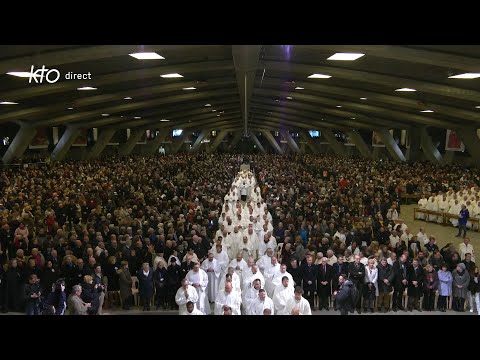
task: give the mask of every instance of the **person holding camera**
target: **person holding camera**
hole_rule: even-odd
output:
[[[38,278],[36,274],[31,274],[29,277],[28,282],[25,286],[26,308],[26,315],[40,315],[41,309],[40,310],[41,296],[41,290]]]
[[[47,297],[44,303],[43,310],[43,315],[64,315],[66,307],[67,297],[65,291],[65,283],[63,279],[58,279],[52,286],[52,290]]]

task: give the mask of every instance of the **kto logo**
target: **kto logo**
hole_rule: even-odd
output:
[[[61,75],[59,70],[55,69],[47,69],[44,64],[41,68],[34,71],[34,65],[32,65],[30,73],[28,73],[29,79],[29,83],[32,83],[32,77],[36,84],[43,83],[44,78],[48,83],[56,83],[60,79]],[[78,73],[68,72],[65,76],[65,80],[91,80],[91,72],[76,74]]]
[[[34,73],[34,65],[32,65],[31,68],[29,79],[29,83],[32,83],[32,77],[35,81],[35,83],[43,83],[44,76],[45,74],[45,80],[49,83],[54,83],[58,81],[60,77],[60,72],[56,69],[46,69],[44,64],[41,68],[37,69]]]

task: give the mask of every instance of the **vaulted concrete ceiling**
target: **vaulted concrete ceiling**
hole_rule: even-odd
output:
[[[94,46],[62,45],[0,46],[0,101],[12,101],[19,105],[0,105],[0,123],[23,122],[37,126],[56,126],[70,124],[86,127],[103,127],[152,129],[180,127],[202,130],[207,126],[213,129],[290,129],[329,128],[342,130],[393,127],[405,129],[418,125],[453,129],[465,125],[480,127],[480,79],[450,79],[452,75],[480,72],[480,45],[426,45],[404,46],[382,45],[189,45],[98,45]],[[5,75],[11,71],[29,71],[32,66],[59,70],[62,76],[57,83],[30,84],[28,79]],[[366,54],[355,61],[328,61],[328,57],[338,52],[353,52]],[[158,52],[165,60],[137,60],[128,54],[142,51]],[[91,73],[91,80],[66,80],[62,77],[67,73]],[[159,75],[178,72],[183,78],[165,79]],[[332,76],[324,79],[307,78],[314,73]],[[415,88],[417,92],[395,92],[402,87]],[[97,87],[95,91],[78,91],[81,86]],[[196,90],[182,90],[192,87]]]

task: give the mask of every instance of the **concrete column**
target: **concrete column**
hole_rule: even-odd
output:
[[[345,147],[342,143],[338,142],[331,130],[327,129],[321,129],[322,133],[325,138],[329,143],[330,146],[335,153],[335,154],[343,156],[345,155]]]
[[[97,158],[103,151],[110,141],[114,135],[116,131],[116,129],[110,128],[102,128],[101,130],[100,128],[100,133],[94,145],[88,154],[87,153],[86,159],[90,159]]]
[[[376,130],[378,135],[382,141],[384,143],[387,150],[393,158],[394,160],[401,161],[406,161],[406,159],[404,155],[396,143],[392,135],[389,131],[388,129],[383,128],[381,129]]]
[[[260,142],[256,135],[252,132],[251,135],[252,140],[253,140],[257,147],[262,153],[266,153],[266,151],[263,146]]]
[[[296,153],[300,153],[300,150],[297,144],[291,135],[290,132],[285,130],[280,133],[286,138],[288,144],[292,150]]]
[[[456,129],[457,134],[463,142],[466,148],[470,154],[476,164],[480,163],[480,140],[477,135],[476,131],[476,127],[464,127]]]
[[[73,126],[67,126],[67,127],[64,133],[57,144],[51,155],[51,159],[54,161],[61,161],[63,160],[73,144],[80,133],[80,128]]]
[[[213,153],[222,142],[228,133],[229,132],[224,130],[219,132],[218,132],[216,137],[214,141],[208,149],[207,152],[208,153],[210,154]]]
[[[178,152],[184,143],[186,132],[187,134],[187,130],[183,130],[182,134],[179,136],[177,141],[176,142],[172,142],[171,147],[172,145],[172,154],[174,154]]]
[[[237,131],[239,132],[236,132],[228,148],[228,150],[233,150],[234,148],[238,143],[241,139],[243,135],[242,131]]]
[[[445,162],[444,161],[442,156],[433,142],[425,127],[420,128],[421,146],[426,157],[429,161],[436,163],[442,164]]]
[[[126,143],[119,148],[119,154],[120,156],[124,156],[129,155],[137,144],[137,143],[141,138],[145,132],[145,130],[141,130],[137,129],[138,130],[131,130],[129,139],[128,139]]]
[[[410,161],[416,161],[420,160],[420,155],[421,155],[420,151],[422,144],[422,135],[421,128],[417,127],[413,127],[407,131],[410,133],[408,133],[410,141],[410,146],[407,150],[406,148],[406,153],[405,155],[407,160]]]
[[[320,149],[317,147],[315,143],[312,139],[310,133],[309,134],[306,130],[302,130],[301,132],[300,130],[300,135],[306,142],[306,143],[309,147],[312,150],[313,154],[318,154],[320,153]]]
[[[305,154],[306,152],[306,144],[305,142],[301,142],[300,147],[300,153]]]
[[[453,162],[455,155],[456,152],[455,151],[451,151],[447,150],[445,153],[444,158],[444,163],[447,164],[451,164]]]
[[[159,134],[149,143],[147,143],[147,147],[146,154],[152,155],[156,154],[161,145],[162,142],[165,141],[166,137],[169,135],[170,129],[163,128],[159,130]]]
[[[193,147],[189,150],[192,152],[197,151],[200,147],[202,143],[200,142],[206,138],[210,131],[206,129],[205,129],[203,130],[202,130],[198,137],[192,146]]]
[[[264,136],[269,142],[278,154],[283,154],[283,151],[280,146],[277,142],[275,138],[273,136],[270,131],[264,130],[266,131],[262,131],[262,133]]]
[[[347,132],[347,133],[350,138],[350,139],[355,146],[363,157],[369,159],[373,159],[373,155],[369,147],[365,142],[362,137],[358,132],[354,130],[351,130]]]
[[[36,134],[36,129],[32,126],[25,123],[22,123],[20,128],[13,140],[10,144],[7,150],[2,159],[4,164],[8,164],[12,162],[15,158],[20,158],[27,149],[31,142],[34,138]]]

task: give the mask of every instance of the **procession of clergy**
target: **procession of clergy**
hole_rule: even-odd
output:
[[[480,189],[477,185],[471,188],[466,187],[456,192],[451,187],[445,194],[441,191],[437,193],[432,193],[428,200],[425,193],[419,201],[418,200],[419,209],[449,214],[457,217],[463,205],[465,205],[469,212],[470,218],[480,218]],[[417,212],[416,219],[425,220],[433,222],[442,223],[443,219],[442,216],[433,214],[426,214],[421,212]],[[455,227],[458,225],[458,219],[452,216],[448,221]],[[472,221],[467,221],[467,228],[472,229],[472,228],[476,229],[478,224],[472,224]]]
[[[179,307],[179,315],[211,315],[210,304],[214,304],[214,315],[311,315],[310,303],[302,296],[302,290],[299,286],[294,290],[294,282],[285,265],[280,265],[276,256],[278,250],[276,239],[272,235],[273,227],[271,223],[272,217],[261,197],[260,189],[251,171],[242,169],[235,179],[222,207],[222,216],[219,221],[220,227],[215,236],[216,244],[209,252],[208,258],[201,264],[196,264],[187,274],[176,294],[175,300]]]

